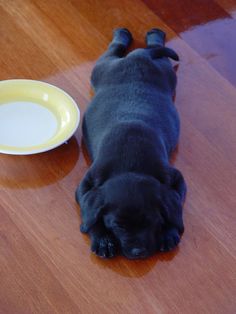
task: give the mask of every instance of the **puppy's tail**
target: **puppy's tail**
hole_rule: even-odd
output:
[[[153,50],[152,55],[153,58],[158,58],[167,57],[172,59],[176,61],[179,61],[179,57],[175,51],[173,49],[165,47],[159,47],[161,48],[157,48]]]

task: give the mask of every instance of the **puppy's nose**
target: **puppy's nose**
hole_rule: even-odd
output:
[[[131,253],[132,255],[138,257],[147,255],[146,254],[146,249],[144,248],[133,248],[131,251]]]

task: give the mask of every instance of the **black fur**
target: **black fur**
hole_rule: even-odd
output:
[[[132,39],[131,33],[126,29],[116,29],[114,33],[113,39],[107,51],[98,61],[92,73],[92,84],[95,91],[95,95],[85,114],[83,122],[83,136],[92,161],[92,165],[77,189],[76,196],[81,208],[82,220],[81,231],[90,235],[92,242],[92,251],[102,257],[111,257],[119,253],[129,258],[143,258],[151,255],[157,251],[171,250],[179,243],[180,237],[184,230],[182,216],[182,205],[186,191],[186,187],[183,177],[180,172],[169,164],[170,155],[177,145],[179,134],[179,118],[172,100],[176,85],[176,76],[168,57],[178,60],[178,56],[172,49],[164,47],[165,33],[158,29],[154,29],[148,32],[146,38],[147,48],[134,50],[125,56],[126,50]]]

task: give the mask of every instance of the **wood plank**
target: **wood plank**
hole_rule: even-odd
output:
[[[17,24],[14,19],[12,19],[0,6],[0,17],[1,21],[0,26],[1,36],[0,47],[1,51],[0,58],[1,71],[0,76],[1,79],[16,78],[31,78],[40,79],[42,76],[53,75],[58,69],[48,58],[46,54],[43,53],[43,51],[39,50],[37,45],[34,44],[26,33],[25,33],[23,28],[19,28]]]
[[[213,1],[209,0],[196,0],[192,1],[178,0],[167,1],[163,0],[142,0],[146,5],[171,28],[178,33],[181,33],[195,26],[207,23],[214,20],[229,17],[228,13],[223,10],[218,4]],[[189,13],[192,12],[192,14]]]
[[[0,272],[1,276],[0,295],[0,313],[22,313],[57,313],[60,311],[64,313],[78,313],[79,310],[70,298],[65,290],[36,252],[34,248],[29,243],[7,215],[3,207],[0,205],[0,245],[1,249],[0,260]]]
[[[225,11],[226,11],[234,18],[236,18],[236,4],[235,0],[216,0],[214,1],[218,3],[218,5],[219,5],[225,9]]]
[[[50,82],[62,87],[75,98],[83,113],[92,95],[89,79],[92,68],[99,55],[103,52],[110,40],[113,28],[123,26],[128,27],[136,38],[133,47],[144,46],[144,33],[153,26],[166,30],[169,43],[180,55],[176,104],[181,115],[182,129],[180,145],[174,160],[176,165],[182,170],[187,180],[189,189],[184,215],[186,230],[179,248],[175,251],[167,254],[160,254],[143,261],[129,261],[121,257],[108,261],[101,260],[90,253],[88,237],[80,235],[79,226],[80,222],[79,209],[74,198],[74,191],[90,164],[81,143],[81,129],[68,143],[50,152],[33,156],[0,156],[0,260],[1,285],[0,290],[0,313],[165,313],[225,313],[230,314],[235,312],[236,273],[235,260],[235,195],[236,181],[235,169],[236,151],[235,138],[236,92],[234,84],[235,75],[233,71],[235,59],[232,52],[226,51],[230,47],[234,48],[233,29],[235,20],[226,5],[231,0],[205,1],[166,1],[134,1],[129,0],[93,1],[64,0],[60,1],[8,0],[0,0],[0,28],[4,34],[0,39],[1,79],[16,77],[29,77]],[[221,24],[227,33],[224,38],[219,28]],[[225,38],[228,43],[222,47]]]

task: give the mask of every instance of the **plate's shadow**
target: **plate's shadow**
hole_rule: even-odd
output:
[[[74,167],[79,157],[80,149],[76,137],[74,136],[65,144],[61,145],[61,146],[50,151],[38,154],[22,156],[8,155],[1,154],[0,165],[0,186],[8,188],[16,189],[35,188],[48,185],[58,181],[67,175]]]

